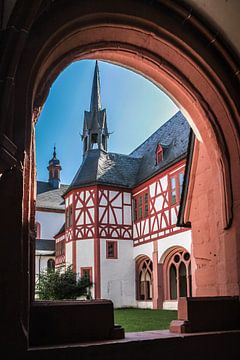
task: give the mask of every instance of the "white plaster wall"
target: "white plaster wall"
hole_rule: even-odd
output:
[[[72,265],[72,242],[68,242],[66,243],[65,252],[66,250],[65,256],[66,262],[66,266]]]
[[[77,273],[80,273],[80,267],[92,267],[92,272],[93,280],[94,282],[94,240],[92,239],[88,239],[84,240],[80,240],[76,242],[77,264],[76,262],[77,270],[76,268]]]
[[[101,272],[101,297],[105,299],[109,299],[113,301],[114,307],[136,306],[135,281],[135,262],[133,258],[133,253],[132,240],[118,240],[118,259],[106,259],[106,242],[105,238],[100,240]]]
[[[158,240],[158,261],[159,263],[163,263],[166,255],[167,255],[170,249],[176,246],[181,246],[185,248],[190,254],[191,252],[191,230],[190,230],[172,235],[162,239]]]
[[[136,258],[140,255],[144,255],[148,256],[152,261],[153,246],[153,242],[149,242],[135,247],[133,249],[133,257],[136,261]]]
[[[76,252],[77,256],[76,263],[76,271],[81,277],[81,267],[91,267],[92,269],[92,279],[93,285],[90,291],[91,295],[94,299],[94,278],[95,274],[94,261],[94,240],[92,239],[86,239],[84,240],[80,240],[76,242]]]
[[[40,223],[41,227],[41,231],[40,238],[43,239],[53,239],[53,238],[63,225],[65,218],[65,213],[45,212],[37,210],[35,220]]]

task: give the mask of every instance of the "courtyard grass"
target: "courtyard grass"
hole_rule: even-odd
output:
[[[168,329],[171,321],[177,318],[177,311],[173,310],[161,310],[159,309],[155,310],[147,309],[125,308],[119,309],[114,309],[114,316],[115,324],[121,325],[125,330],[125,332],[136,332],[154,330],[159,330]]]

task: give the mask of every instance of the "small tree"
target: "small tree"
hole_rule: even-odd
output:
[[[80,296],[86,296],[88,299],[90,296],[90,288],[92,287],[92,283],[88,277],[78,278],[77,280],[77,275],[72,269],[71,265],[67,267],[66,272],[60,272],[60,269],[54,270],[49,270],[45,272],[40,273],[37,288],[40,300],[56,300],[71,299],[75,299]]]

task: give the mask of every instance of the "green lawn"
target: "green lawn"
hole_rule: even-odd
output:
[[[114,309],[114,316],[115,324],[119,324],[124,328],[126,332],[135,332],[142,331],[155,330],[168,329],[169,325],[172,320],[177,319],[177,311],[171,310],[164,310],[156,309],[158,310],[145,309],[125,308],[120,309]]]

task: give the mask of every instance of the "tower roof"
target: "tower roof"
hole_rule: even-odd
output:
[[[59,188],[60,184],[60,172],[62,169],[59,161],[56,156],[56,147],[54,144],[54,147],[53,156],[51,160],[49,160],[49,164],[47,168],[49,172],[49,184],[54,188]]]
[[[91,100],[90,107],[90,111],[97,111],[101,110],[101,104],[100,85],[100,79],[98,63],[96,60],[95,67],[93,80],[92,87]]]
[[[56,154],[56,147],[54,144],[54,148],[53,155],[52,159],[49,160],[49,165],[60,165],[60,161],[57,159]]]
[[[100,84],[100,79],[98,63],[96,60],[92,85],[92,89],[90,106],[90,110],[84,112],[83,131],[82,135],[83,145],[83,156],[85,156],[89,149],[98,148],[107,151],[107,141],[109,134],[107,126],[106,113],[106,109],[101,109]]]

